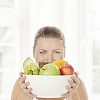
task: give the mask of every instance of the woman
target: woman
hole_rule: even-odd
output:
[[[65,56],[65,49],[66,49],[65,45],[65,41],[63,33],[58,28],[54,27],[46,26],[48,27],[44,27],[39,30],[36,35],[34,41],[33,54],[35,59],[37,63],[45,61],[51,63],[55,61],[56,60],[63,60],[63,59]],[[83,82],[78,76],[78,72],[75,72],[75,78],[73,75],[72,80],[69,80],[68,82],[70,86],[69,87],[66,83],[66,88],[67,88],[69,92],[65,94],[64,94],[62,98],[37,98],[37,100],[66,100],[64,99],[69,100],[88,100],[88,98],[86,90]],[[32,88],[26,88],[29,86],[29,82],[25,82],[25,77],[21,72],[20,76],[16,82],[13,89],[12,94],[12,100],[34,100],[32,99],[37,97],[36,96],[35,94],[31,94]]]

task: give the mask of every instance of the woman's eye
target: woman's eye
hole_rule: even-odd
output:
[[[55,51],[56,54],[61,54],[61,52],[59,51]]]
[[[40,51],[40,54],[45,54],[47,52],[45,51]]]

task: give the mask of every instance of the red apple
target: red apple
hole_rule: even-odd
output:
[[[67,65],[62,65],[60,68],[61,75],[73,75],[74,73],[74,68],[69,64],[65,64]]]

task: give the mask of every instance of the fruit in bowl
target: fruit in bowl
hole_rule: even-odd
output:
[[[59,69],[62,65],[64,65],[68,64],[68,62],[64,60],[57,60],[53,62]]]
[[[60,75],[60,71],[56,65],[52,63],[48,64],[47,64],[43,66],[40,70],[39,75]]]
[[[49,63],[49,65],[46,61],[45,63],[43,62],[39,63],[39,65],[29,57],[24,61],[23,65],[24,71],[24,72],[26,76],[26,81],[29,81],[30,82],[30,86],[33,88],[32,93],[37,95],[37,97],[44,98],[57,98],[61,97],[61,95],[66,93],[68,92],[66,88],[66,86],[69,79],[70,81],[72,74],[73,76],[74,70],[74,68],[67,62],[63,60],[58,60],[52,63]]]
[[[33,61],[29,56],[23,63],[24,74],[31,75],[38,75],[39,73],[39,67],[37,63]]]
[[[65,64],[67,65],[62,65],[60,68],[61,75],[73,75],[74,73],[74,68],[69,64]]]
[[[70,65],[67,61],[61,60],[57,60],[53,62],[59,69],[62,76],[63,75],[73,75],[74,73],[74,67],[73,69],[72,65]]]

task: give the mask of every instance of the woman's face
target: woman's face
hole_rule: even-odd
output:
[[[49,63],[51,63],[56,60],[62,60],[64,57],[65,53],[64,50],[65,52],[65,47],[63,45],[63,41],[59,39],[55,38],[45,38],[41,37],[40,39],[39,37],[36,43],[36,46],[33,51],[35,52],[33,52],[34,56],[34,57],[37,63],[45,61]]]

